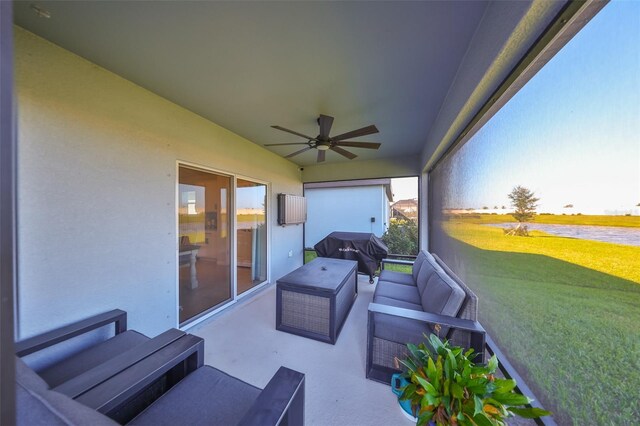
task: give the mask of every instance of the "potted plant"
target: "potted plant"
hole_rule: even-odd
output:
[[[524,407],[533,400],[515,391],[516,381],[512,379],[504,379],[494,376],[498,366],[497,358],[493,355],[486,365],[473,363],[474,353],[473,348],[466,351],[459,347],[453,347],[446,341],[442,341],[433,334],[427,338],[432,350],[424,342],[417,346],[408,343],[408,358],[400,361],[408,370],[402,374],[408,384],[404,387],[398,401],[409,401],[419,426],[429,423],[439,426],[446,425],[474,425],[483,426],[507,424],[505,419],[515,415],[527,418],[535,418],[552,414],[549,412],[535,407]]]

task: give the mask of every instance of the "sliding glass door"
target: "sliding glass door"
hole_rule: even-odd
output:
[[[231,267],[231,246],[230,229],[232,229],[230,213],[232,177],[181,166],[179,170],[178,208],[179,245],[179,320],[180,324],[190,321],[233,299]]]
[[[178,236],[179,324],[183,326],[232,301],[239,295],[267,281],[267,186],[266,184],[179,164],[178,183]],[[234,244],[236,256],[234,260],[233,251]]]
[[[237,293],[240,294],[266,281],[267,277],[267,236],[266,205],[267,189],[266,185],[242,179],[237,179],[236,192],[237,268]]]

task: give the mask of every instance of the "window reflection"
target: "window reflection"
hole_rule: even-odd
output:
[[[227,212],[228,196],[231,185],[230,177],[180,166],[179,173],[179,203],[178,210],[179,232],[179,280],[180,324],[193,319],[232,298],[230,267],[230,242],[228,236],[228,223],[230,219]]]
[[[266,185],[239,179],[238,178],[236,196],[237,250],[237,290],[240,294],[267,280],[267,239],[266,216]]]

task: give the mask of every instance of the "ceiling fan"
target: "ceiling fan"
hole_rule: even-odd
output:
[[[326,150],[331,150],[351,160],[358,156],[342,148],[343,147],[374,149],[378,149],[381,143],[349,141],[345,139],[360,137],[377,133],[379,132],[375,125],[371,125],[336,136],[332,137],[329,136],[334,118],[321,114],[317,120],[320,130],[319,136],[313,137],[291,130],[275,125],[270,127],[305,138],[308,142],[271,144],[263,145],[267,146],[304,145],[308,146],[284,157],[289,158],[312,149],[318,149],[317,162],[321,162],[325,161]]]

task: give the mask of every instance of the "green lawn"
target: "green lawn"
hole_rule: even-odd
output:
[[[442,226],[447,235],[448,252],[456,254],[445,259],[478,294],[480,301],[480,320],[523,375],[546,407],[553,411],[559,424],[596,425],[613,424],[636,424],[640,416],[640,404],[637,397],[640,386],[640,272],[640,247],[558,237],[534,231],[531,237],[506,237],[502,230],[473,223],[468,219],[445,222]]]
[[[403,272],[407,273],[411,273],[412,269],[411,266],[403,265],[387,264],[384,268],[394,271]],[[305,254],[304,259],[305,264],[316,258],[318,256],[314,250],[305,250],[304,253]],[[377,270],[375,275],[379,274],[379,270]]]
[[[305,264],[309,262],[317,257],[317,252],[316,254],[315,250],[304,250],[304,262]]]
[[[616,216],[594,215],[549,215],[544,214],[540,215],[536,215],[533,222],[544,224],[584,225],[601,226],[634,227],[640,227],[640,216]],[[477,214],[470,214],[454,215],[455,218],[469,223],[485,224],[494,223],[516,223],[515,219],[511,215]]]

